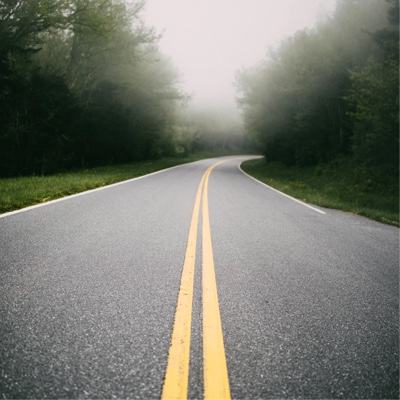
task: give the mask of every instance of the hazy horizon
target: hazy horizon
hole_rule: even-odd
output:
[[[161,51],[168,56],[180,72],[183,90],[192,94],[191,105],[196,106],[218,106],[226,109],[235,105],[235,91],[233,85],[236,71],[253,65],[265,58],[269,48],[276,48],[284,38],[290,36],[300,29],[313,27],[317,21],[328,15],[333,11],[336,0],[281,0],[277,1],[265,0],[254,0],[250,2],[242,0],[204,0],[200,2],[192,0],[147,0],[143,18],[146,24],[155,28],[156,32],[162,34],[159,44]]]

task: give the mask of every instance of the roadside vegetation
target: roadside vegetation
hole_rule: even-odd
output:
[[[375,180],[373,176],[366,177],[363,168],[355,168],[346,161],[329,165],[313,167],[300,167],[289,166],[276,162],[266,163],[264,159],[245,161],[241,167],[245,172],[272,187],[283,192],[308,203],[361,215],[390,225],[399,226],[399,183],[392,185],[386,180]]]
[[[300,31],[285,40],[256,66],[238,72],[237,77],[238,100],[241,107],[246,131],[265,156],[265,160],[246,164],[247,171],[277,188],[313,203],[358,213],[385,222],[398,224],[399,191],[399,0],[338,0],[334,14],[311,30]]]
[[[178,165],[199,160],[219,156],[231,154],[227,152],[221,152],[219,153],[200,153],[185,157],[166,158],[153,161],[148,160],[140,162],[109,166],[105,166],[87,169],[79,169],[67,172],[44,176],[33,176],[9,178],[0,178],[0,213],[8,212],[22,208],[60,198],[88,190],[97,188],[141,176]]]
[[[312,29],[302,30],[284,40],[255,66],[238,71],[236,81],[238,103],[242,111],[242,120],[230,109],[204,107],[200,109],[190,108],[190,96],[181,90],[179,73],[166,55],[162,54],[158,46],[159,35],[141,19],[145,0],[32,0],[0,2],[0,212],[8,211],[149,173],[174,165],[219,154],[262,153],[266,159],[246,164],[244,168],[250,173],[285,192],[319,205],[346,210],[398,225],[399,167],[399,0],[337,0],[335,12]]]
[[[190,96],[181,89],[179,73],[168,57],[160,51],[158,44],[160,36],[153,28],[145,25],[142,18],[145,0],[30,0],[0,2],[0,213],[9,211],[142,175],[172,166],[217,154],[237,153],[246,147],[247,141],[240,118],[232,119],[229,110],[223,112],[206,109],[196,113],[189,106]]]
[[[211,127],[204,122],[200,124],[193,118],[188,117],[190,96],[182,90],[179,73],[169,58],[159,50],[160,35],[143,22],[142,16],[145,0],[30,0],[0,2],[0,177],[7,177],[52,174],[75,168],[88,168],[172,157],[183,157],[190,153],[219,148],[227,150],[241,146],[245,141],[241,121],[236,121],[236,133],[220,139],[214,130],[232,131],[232,119],[226,116],[218,119],[218,127]],[[204,121],[209,116],[209,112],[204,115]]]

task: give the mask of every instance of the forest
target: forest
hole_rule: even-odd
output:
[[[179,73],[166,55],[162,54],[158,46],[159,35],[150,27],[145,26],[141,17],[145,1],[101,0],[8,0],[0,3],[0,175],[6,177],[34,174],[43,175],[70,169],[169,157],[214,146],[200,136],[211,127],[194,125],[184,113],[190,97],[181,90]]]
[[[374,183],[381,182],[383,188],[398,188],[399,146],[399,0],[338,0],[334,14],[311,30],[303,30],[284,40],[277,49],[270,51],[265,59],[253,67],[238,71],[236,79],[237,94],[247,133],[265,155],[267,163],[276,162],[286,166],[311,167],[327,165],[345,165],[351,173],[357,173]]]
[[[315,28],[303,30],[284,40],[254,67],[238,71],[236,79],[237,98],[242,114],[242,121],[231,110],[195,109],[188,107],[190,96],[182,90],[180,75],[170,59],[160,51],[158,44],[160,37],[154,29],[145,25],[141,17],[145,0],[7,0],[0,3],[0,176],[46,175],[75,168],[82,168],[185,155],[200,151],[261,151],[269,162],[279,162],[286,165],[303,166],[348,163],[349,167],[388,184],[398,183],[399,63],[399,5],[397,0],[338,0],[334,14],[318,23]]]

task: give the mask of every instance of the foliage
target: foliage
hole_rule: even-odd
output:
[[[186,163],[197,161],[201,159],[221,156],[221,153],[197,153],[196,155],[184,156],[154,160],[149,160],[117,165],[75,170],[51,175],[7,178],[0,178],[1,195],[0,198],[0,213],[8,212],[33,205],[42,203],[84,191],[101,187],[111,184],[141,176],[157,171]]]
[[[398,62],[393,58],[388,58],[381,63],[375,58],[370,58],[366,66],[351,73],[352,86],[347,99],[354,111],[348,112],[354,123],[353,150],[357,160],[364,161],[370,164],[383,164],[396,165],[398,160],[398,150],[399,142],[398,137],[399,111],[398,90]]]
[[[346,98],[347,102],[350,107],[348,114],[353,123],[353,151],[357,161],[371,166],[378,165],[383,166],[393,174],[398,176],[398,159],[399,139],[398,135],[399,123],[399,19],[399,5],[398,1],[389,0],[388,2],[391,6],[388,11],[389,26],[376,31],[371,37],[381,51],[377,55],[369,57],[366,64],[351,71],[350,76],[352,85]]]
[[[187,97],[178,89],[178,74],[169,61],[157,48],[157,35],[143,24],[139,14],[144,5],[143,1],[126,3],[122,0],[9,0],[0,4],[0,175],[9,176],[34,173],[45,174],[71,167],[118,163],[170,155],[177,152],[173,145],[173,127],[176,123],[176,109]]]
[[[371,176],[378,180],[384,178],[391,186],[398,178],[398,125],[399,121],[398,84],[398,21],[399,5],[397,0],[338,0],[336,10],[332,18],[313,29],[301,31],[282,42],[279,48],[257,66],[238,72],[236,81],[246,129],[249,135],[265,154],[267,162],[277,161],[289,166],[314,166],[326,164],[345,157],[365,169],[364,177]]]
[[[373,181],[373,179],[366,179],[362,166],[354,166],[351,160],[344,159],[321,166],[312,167],[287,166],[281,163],[273,162],[266,164],[264,160],[247,161],[242,164],[242,169],[256,178],[274,188],[306,202],[327,208],[337,209],[368,217],[387,224],[399,226],[399,197],[398,193],[399,187],[398,183],[388,187],[386,182]]]

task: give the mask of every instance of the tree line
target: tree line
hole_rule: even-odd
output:
[[[179,88],[179,76],[173,65],[159,50],[157,43],[158,37],[154,30],[145,26],[140,16],[144,1],[125,2],[120,0],[7,0],[0,3],[0,175],[7,176],[36,173],[45,174],[73,167],[84,167],[102,164],[117,163],[174,155],[183,140],[175,130],[177,110],[189,99]]]
[[[303,30],[284,40],[276,50],[271,50],[266,58],[252,68],[239,71],[236,79],[237,91],[247,133],[265,154],[267,162],[277,161],[287,165],[314,166],[329,163],[351,162],[366,173],[398,183],[399,147],[399,0],[338,0],[333,16],[320,23],[312,30]]]

